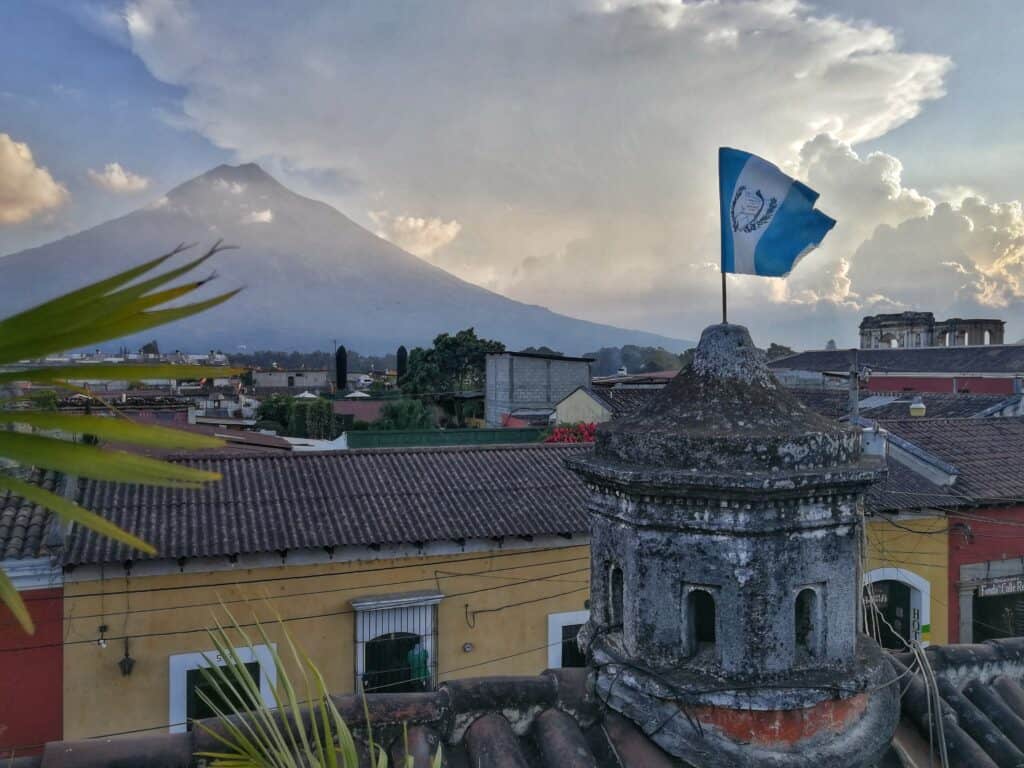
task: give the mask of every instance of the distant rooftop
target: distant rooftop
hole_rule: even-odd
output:
[[[973,345],[971,346],[842,350],[819,350],[807,351],[769,362],[769,367],[775,370],[796,370],[820,372],[848,372],[856,351],[858,365],[880,372],[902,373],[971,374],[989,374],[1024,375],[1024,345]]]

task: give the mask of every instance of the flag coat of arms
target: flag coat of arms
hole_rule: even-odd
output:
[[[817,246],[837,222],[813,207],[819,194],[784,173],[774,165],[755,155],[723,146],[719,151],[719,171],[721,216],[722,272],[778,277],[786,277],[799,260]]]

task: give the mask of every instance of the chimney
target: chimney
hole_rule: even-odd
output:
[[[921,395],[916,395],[910,405],[909,412],[911,417],[925,417],[927,409]]]
[[[883,650],[859,631],[860,549],[864,491],[885,472],[879,457],[861,455],[861,430],[825,418],[801,406],[775,379],[744,327],[722,323],[705,329],[692,362],[639,413],[598,426],[594,454],[571,458],[568,463],[587,483],[591,516],[591,614],[578,639],[589,657],[595,699],[632,720],[668,753],[697,768],[793,767],[813,765],[874,766],[888,748],[899,716],[899,691]]]

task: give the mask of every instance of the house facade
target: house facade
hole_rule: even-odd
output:
[[[195,493],[82,481],[76,499],[153,543],[162,556],[149,559],[84,530],[72,530],[64,549],[63,619],[47,623],[62,639],[62,736],[73,739],[142,729],[176,731],[206,713],[195,691],[202,680],[197,671],[212,648],[207,629],[229,609],[242,625],[262,621],[273,644],[282,642],[278,618],[295,634],[323,672],[332,691],[431,691],[442,681],[472,675],[535,673],[557,662],[581,663],[573,641],[589,598],[589,548],[582,487],[561,463],[581,448],[530,444],[521,446],[350,451],[330,454],[224,454],[177,460],[223,473],[221,484]],[[275,681],[266,642],[246,661],[268,700]],[[408,663],[415,649],[420,666]]]

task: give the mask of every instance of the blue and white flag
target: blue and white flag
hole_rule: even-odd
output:
[[[719,149],[722,263],[722,272],[777,277],[786,277],[800,259],[816,247],[835,224],[834,220],[813,208],[819,194],[783,173],[779,168],[759,157],[739,150],[724,147]]]

